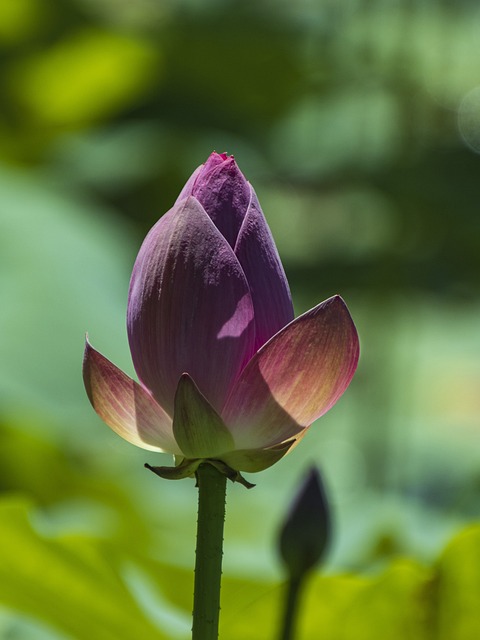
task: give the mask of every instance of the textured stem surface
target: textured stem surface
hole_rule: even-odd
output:
[[[199,493],[195,574],[192,640],[217,640],[220,605],[220,593],[223,545],[223,536],[225,513],[226,483],[226,477],[210,464],[201,464],[197,471],[197,480]]]

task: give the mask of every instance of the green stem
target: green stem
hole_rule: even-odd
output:
[[[198,509],[197,536],[194,594],[192,640],[217,640],[220,605],[220,592],[223,546],[223,534],[225,514],[226,477],[209,463],[200,465],[196,473],[199,492]]]
[[[300,577],[290,578],[287,585],[287,590],[284,611],[283,623],[280,633],[279,640],[294,640],[295,636],[295,625],[298,612],[299,598],[304,581],[305,573]]]

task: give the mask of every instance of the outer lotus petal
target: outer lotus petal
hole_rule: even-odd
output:
[[[227,157],[210,171],[199,174],[192,191],[192,195],[198,199],[220,232],[233,249],[250,201],[250,186],[239,169],[233,157]]]
[[[250,449],[236,450],[220,456],[221,460],[234,469],[251,473],[263,471],[277,462],[286,455],[295,443],[295,441],[291,440],[274,447],[265,449]]]
[[[278,333],[256,353],[244,369],[222,413],[223,418],[234,436],[237,448],[264,448],[276,444],[296,435],[331,408],[346,389],[356,369],[359,353],[358,335],[345,303],[336,295],[299,317]]]
[[[92,347],[87,340],[85,350],[83,368],[83,376],[87,394],[93,407],[102,420],[112,429],[124,439],[137,446],[148,450],[179,454],[180,450],[173,437],[172,422],[169,417],[146,390],[119,369],[110,361]]]
[[[191,197],[175,205],[153,228],[142,245],[135,264],[130,285],[127,318],[127,326],[133,362],[140,380],[151,391],[158,402],[169,414],[173,415],[175,391],[182,372],[189,372],[201,391],[217,411],[222,407],[243,365],[252,355],[254,342],[253,306],[247,281],[238,261],[230,247],[196,199]]]
[[[227,154],[219,154],[214,152],[210,155],[205,164],[201,165],[196,169],[183,188],[177,200],[177,202],[186,198],[191,195],[196,182],[210,172],[213,168],[227,159]]]
[[[188,374],[183,374],[180,379],[175,396],[175,403],[173,423],[173,430],[176,440],[182,451],[187,458],[213,458],[234,448],[234,441],[222,419],[201,393],[192,379]]]
[[[271,233],[257,199],[255,192],[251,189],[251,200],[235,246],[235,252],[248,280],[254,305],[256,336],[255,349],[257,350],[275,334],[294,319],[293,307],[287,279]]]

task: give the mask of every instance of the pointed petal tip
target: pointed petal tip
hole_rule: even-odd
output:
[[[84,352],[82,366],[82,374],[85,390],[92,406],[96,411],[92,388],[92,377],[94,377],[94,373],[92,373],[92,368],[95,368],[95,364],[97,359],[102,357],[100,353],[92,346],[88,338],[88,334],[86,334],[85,339]]]
[[[341,295],[336,294],[326,299],[326,300],[318,306],[329,307],[330,311],[342,312],[349,318],[353,321],[348,307],[345,301]]]
[[[85,378],[85,371],[88,366],[91,359],[95,359],[97,355],[102,356],[92,345],[89,339],[88,333],[85,335],[84,350],[82,368],[83,374]]]
[[[324,309],[328,307],[331,310],[344,310],[348,311],[348,308],[343,297],[339,294],[334,294],[328,298],[323,301],[317,308],[322,308]]]
[[[338,308],[348,309],[348,308],[343,297],[339,294],[334,294],[329,298],[325,301],[334,306]]]
[[[343,322],[346,330],[350,337],[351,363],[354,372],[358,363],[360,349],[358,332],[348,307],[341,295],[335,294],[318,305],[314,311],[318,313],[326,314],[329,324],[339,324]]]
[[[102,353],[93,347],[87,332],[85,335],[84,349],[83,364],[84,375],[85,373],[85,367],[91,366],[95,362],[100,362],[103,360],[109,360]]]

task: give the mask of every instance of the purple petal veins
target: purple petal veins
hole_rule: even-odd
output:
[[[358,362],[358,338],[355,327],[345,304],[339,296],[335,296],[299,317],[274,336],[250,361],[242,373],[227,403],[222,415],[233,434],[238,448],[248,448],[272,446],[296,435],[331,408],[346,389],[352,378]]]
[[[235,246],[235,252],[248,280],[254,306],[256,334],[255,349],[257,350],[270,338],[294,318],[293,307],[287,279],[271,233],[259,204],[255,193],[252,188],[250,203]]]
[[[131,280],[127,319],[127,326],[133,362],[139,378],[169,414],[173,415],[174,395],[182,372],[188,372],[215,409],[220,410],[244,364],[254,352],[254,312],[247,280],[232,250],[195,198],[190,197],[179,203],[157,223],[148,235],[137,257]]]
[[[130,285],[127,314],[127,329],[132,358],[140,383],[136,383],[87,343],[84,362],[84,380],[89,400],[100,417],[123,438],[142,448],[184,456],[186,464],[210,457],[239,471],[259,472],[275,463],[301,440],[312,422],[329,410],[347,388],[357,366],[359,351],[357,332],[344,301],[336,295],[294,320],[292,301],[286,276],[269,228],[254,191],[231,156],[214,153],[190,177],[172,209],[163,216],[147,235],[135,262]]]

